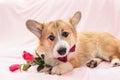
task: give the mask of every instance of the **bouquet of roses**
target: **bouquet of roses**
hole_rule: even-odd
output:
[[[26,59],[26,63],[24,64],[14,64],[9,67],[9,69],[11,72],[15,72],[17,70],[24,71],[28,70],[31,66],[33,66],[37,65],[38,66],[37,69],[38,72],[42,70],[43,68],[44,70],[44,66],[45,67],[49,68],[50,71],[52,68],[53,67],[45,63],[44,58],[45,58],[44,54],[38,55],[37,51],[36,54],[38,57],[34,57],[33,55],[26,51],[23,51],[23,55],[22,56],[25,61]]]

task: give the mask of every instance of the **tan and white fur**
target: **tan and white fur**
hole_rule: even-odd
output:
[[[81,18],[81,14],[78,10],[72,17],[67,20],[59,20],[53,21],[46,23],[41,23],[34,20],[28,20],[26,23],[27,28],[34,34],[37,36],[39,42],[37,47],[36,50],[38,53],[39,54],[44,53],[45,55],[45,62],[48,64],[52,65],[53,67],[51,71],[52,74],[63,74],[68,72],[72,70],[85,64],[89,67],[94,68],[104,60],[106,61],[110,61],[111,62],[111,66],[119,66],[120,64],[120,59],[119,61],[120,55],[120,49],[119,51],[120,45],[120,41],[116,38],[108,33],[104,32],[77,32],[76,28]],[[63,56],[67,56],[67,62],[62,62],[57,59],[59,57],[65,57]],[[69,51],[73,45],[76,45],[75,51],[73,52],[69,52]],[[61,50],[62,47],[62,52]]]

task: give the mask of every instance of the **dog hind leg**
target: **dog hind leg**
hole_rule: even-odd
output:
[[[90,60],[86,63],[86,67],[87,66],[91,68],[94,68],[98,66],[98,63],[99,65],[102,61],[102,59],[100,58],[94,58]]]
[[[111,59],[111,66],[113,67],[120,66],[120,59],[116,56],[112,56]]]

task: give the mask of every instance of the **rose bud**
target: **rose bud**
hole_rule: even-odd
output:
[[[22,57],[25,58],[23,59],[29,62],[33,62],[34,60],[34,56],[28,52],[26,50],[25,52],[24,50],[23,55]]]
[[[20,69],[20,65],[18,64],[14,64],[10,66],[9,69],[12,73],[13,72],[19,69]]]

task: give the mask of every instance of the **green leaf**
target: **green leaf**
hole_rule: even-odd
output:
[[[43,65],[46,63],[43,61],[40,62],[42,66]]]
[[[36,57],[34,61],[36,64],[40,65],[42,60],[40,57]]]
[[[28,70],[31,66],[30,64],[24,64],[22,70],[24,71]]]
[[[36,57],[35,60],[39,62],[42,61],[42,58],[38,57]]]
[[[41,54],[42,59],[44,60],[45,56],[44,54]]]
[[[38,72],[44,68],[44,65],[39,65],[37,68],[37,70]]]
[[[48,64],[45,64],[45,67],[50,68],[52,68],[52,66]]]
[[[36,64],[41,65],[45,64],[44,60],[40,57],[36,57],[34,61]]]
[[[36,55],[40,57],[36,50],[35,51]]]

